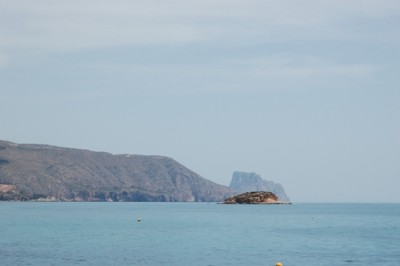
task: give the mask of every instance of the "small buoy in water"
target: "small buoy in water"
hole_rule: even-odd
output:
[[[282,266],[284,265],[280,262],[277,262],[275,266]]]
[[[138,217],[137,222],[140,223],[141,221],[140,217],[139,219]]]

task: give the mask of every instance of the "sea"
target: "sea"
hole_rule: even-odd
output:
[[[0,202],[0,265],[162,265],[179,266],[200,265],[204,266],[219,265],[252,265],[273,266],[279,261],[285,266],[379,265],[400,266],[400,204],[296,203],[289,205],[228,205],[212,203],[145,203],[133,202],[127,203],[51,202]]]

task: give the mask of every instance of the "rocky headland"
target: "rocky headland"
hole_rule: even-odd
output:
[[[233,191],[229,188],[215,183],[202,177],[171,158],[163,156],[149,156],[125,154],[115,155],[109,153],[59,147],[46,145],[26,144],[18,144],[0,140],[0,200],[32,201],[159,201],[171,202],[175,201],[186,202],[190,201],[219,202],[225,198],[233,195]]]

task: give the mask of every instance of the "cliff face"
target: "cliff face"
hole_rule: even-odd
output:
[[[242,193],[254,191],[268,191],[274,193],[278,197],[280,202],[290,202],[290,200],[287,196],[282,185],[274,182],[273,181],[269,181],[262,179],[259,175],[255,173],[251,173],[235,171],[233,174],[230,186],[231,189],[238,193]]]
[[[170,158],[161,156],[121,155],[113,155],[108,153],[56,147],[45,145],[17,144],[0,140],[0,184],[3,188],[0,192],[0,200],[51,200],[74,201],[220,201],[233,194],[229,188],[212,182],[202,177]]]

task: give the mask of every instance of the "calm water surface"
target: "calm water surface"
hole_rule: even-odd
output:
[[[0,202],[0,265],[7,265],[213,265],[272,265],[281,260],[285,266],[296,265],[345,265],[349,266],[364,265],[400,265],[400,204],[305,204],[283,205],[223,205],[212,203],[32,203]]]

